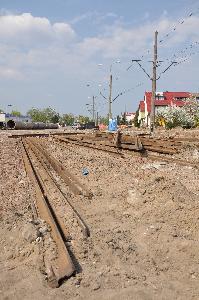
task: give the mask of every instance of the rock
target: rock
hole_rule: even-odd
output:
[[[6,256],[6,260],[9,260],[13,258],[13,254],[14,253],[8,252]]]
[[[94,291],[100,289],[101,286],[99,282],[95,282],[92,287],[92,291],[93,289]]]
[[[42,239],[40,236],[36,238],[36,242],[39,243],[43,240]]]
[[[25,181],[24,180],[20,180],[19,184],[22,185],[26,184],[25,183]]]
[[[193,159],[194,159],[198,160],[199,158],[199,151],[196,149],[195,148],[192,155]]]
[[[166,162],[158,162],[154,163],[149,163],[142,166],[141,169],[145,170],[147,169],[151,170],[149,169],[159,169],[163,166],[167,164]]]
[[[82,279],[83,278],[77,278],[75,282],[74,281],[75,286],[80,286]]]
[[[39,228],[39,233],[40,231],[41,235],[45,235],[49,230],[47,226],[48,225],[45,225]]]
[[[39,233],[38,231],[33,224],[29,223],[25,225],[22,231],[22,236],[26,241],[30,242],[30,243],[34,241],[39,237]]]
[[[132,189],[128,191],[127,202],[129,204],[133,205],[141,202],[141,198],[142,199],[140,194],[137,190],[133,189]]]

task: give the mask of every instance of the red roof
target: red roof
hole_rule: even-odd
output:
[[[185,105],[184,101],[183,100],[190,97],[190,93],[188,92],[164,92],[159,94],[159,97],[164,97],[164,99],[158,99],[157,101],[158,95],[156,94],[155,106],[169,106],[174,105],[179,106],[181,107]],[[152,92],[145,92],[145,97],[147,105],[147,111],[150,112],[151,110],[151,102]]]

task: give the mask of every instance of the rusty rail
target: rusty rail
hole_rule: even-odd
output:
[[[59,185],[55,179],[52,174],[49,170],[52,166],[51,165],[42,152],[41,153],[36,142],[36,146],[33,141],[29,139],[27,139],[26,142],[28,145],[29,149],[34,152],[34,156],[35,155],[37,160],[41,163],[42,167],[44,168],[47,173],[47,176],[50,177],[50,178],[59,190],[64,198],[65,202],[69,205],[72,210],[74,215],[77,220],[78,223],[81,228],[83,235],[83,236],[87,238],[90,234],[88,227],[82,219],[80,215],[72,204],[65,196]],[[48,196],[49,195],[48,186],[46,186],[46,182],[44,182],[44,186],[45,192]],[[65,230],[63,227],[63,231]]]
[[[84,195],[85,197],[92,198],[93,195],[91,191],[89,190],[79,182],[77,178],[67,170],[64,167],[59,161],[52,156],[50,154],[44,147],[43,148],[41,142],[36,141],[36,139],[30,138],[31,143],[32,143],[45,158],[50,164],[53,168],[60,176],[65,182],[69,187],[73,193],[77,195],[80,194]]]
[[[55,138],[66,142],[67,141],[73,143],[78,143],[78,144],[86,147],[95,148],[103,146],[101,150],[105,150],[106,151],[112,149],[113,153],[115,148],[117,149],[124,150],[139,151],[143,152],[145,151],[149,151],[166,154],[174,154],[178,152],[180,146],[177,146],[173,141],[169,140],[159,140],[147,138],[139,137],[138,136],[134,137],[126,135],[121,134],[119,140],[112,134],[107,134],[107,136],[103,135],[99,136],[98,134],[94,135],[83,135],[78,137],[73,135],[64,137],[55,137]],[[117,139],[117,144],[116,142]]]
[[[154,139],[147,136],[138,136],[134,137],[127,135],[122,134],[118,137],[117,135],[104,133],[96,133],[88,136],[87,134],[77,137],[72,135],[65,137],[54,137],[54,139],[58,141],[85,147],[87,147],[107,152],[116,153],[120,154],[121,157],[125,157],[125,154],[131,154],[136,153],[144,157],[148,158],[152,160],[161,160],[166,161],[170,163],[175,163],[179,165],[195,167],[198,168],[198,164],[194,162],[190,162],[182,159],[177,159],[170,157],[174,154],[179,153],[182,148],[184,144],[191,143],[198,147],[199,139],[197,138],[158,138]],[[157,152],[161,154],[166,154],[166,156],[160,156],[153,154]]]
[[[157,161],[158,160],[164,161],[170,163],[175,163],[179,165],[186,166],[194,167],[195,168],[199,168],[199,166],[197,162],[190,162],[185,160],[168,157],[158,156],[152,154],[148,154],[147,157],[148,159]]]
[[[43,137],[56,136],[63,135],[61,136],[66,135],[66,136],[69,135],[77,135],[86,134],[82,132],[70,132],[60,131],[58,132],[36,132],[26,133],[28,132],[22,133],[13,133],[7,137],[10,138],[15,138],[32,137]]]
[[[68,144],[73,144],[81,147],[85,147],[102,151],[122,157],[124,155],[121,152],[116,149],[116,150],[112,147],[107,146],[105,147],[102,145],[96,145],[93,143],[85,143],[81,141],[78,141],[65,138],[61,137],[54,137],[54,140]]]
[[[34,188],[36,197],[36,204],[39,216],[48,223],[51,228],[51,234],[53,239],[56,243],[57,247],[57,257],[53,261],[49,262],[45,261],[46,265],[50,264],[49,271],[47,275],[48,277],[48,282],[51,287],[58,287],[62,279],[70,277],[75,271],[75,267],[72,261],[63,239],[63,233],[57,219],[54,214],[52,208],[50,204],[49,194],[47,194],[43,184],[43,182],[37,168],[35,167],[31,158],[31,154],[27,144],[23,141],[22,141],[24,149],[23,152],[23,158],[26,171],[29,178]]]

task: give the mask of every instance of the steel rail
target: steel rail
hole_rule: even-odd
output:
[[[194,167],[195,168],[199,168],[199,164],[196,162],[190,162],[185,160],[179,159],[168,157],[157,156],[153,154],[147,154],[146,158],[149,158],[147,159],[158,161],[158,160],[165,161],[169,163],[175,163],[179,165],[186,166]]]
[[[157,152],[158,152],[162,154],[167,154],[168,155],[175,154],[178,152],[177,149],[173,148],[166,149],[166,147],[162,150],[164,150],[163,153],[159,143],[158,147],[152,147],[148,146],[144,151],[140,151],[136,149],[138,151],[135,151],[135,146],[133,145],[129,145],[121,144],[124,146],[121,148],[119,148],[121,157],[125,158],[127,153],[128,156],[134,154],[140,155],[138,156],[140,157],[144,157],[153,160],[159,160],[166,161],[170,163],[174,163],[185,166],[189,166],[197,168],[199,167],[197,163],[191,162],[185,160],[172,158],[168,156],[159,156],[152,153]],[[74,144],[80,146],[92,148],[99,150],[102,150],[106,152],[109,152],[108,147],[105,141],[101,141],[101,143],[105,144],[104,145],[103,149],[93,145],[91,141],[86,140],[85,142],[82,136],[81,139],[77,139],[73,137],[54,137],[55,140],[62,141],[68,143]],[[174,140],[170,140],[168,139],[170,143],[170,146],[175,145],[176,147],[176,141]],[[182,145],[181,143],[177,143],[179,144],[179,149],[181,149]],[[114,145],[113,143],[111,149],[113,149]],[[141,137],[140,141],[143,142],[143,140]],[[162,144],[165,142],[163,138],[162,143]],[[96,144],[96,140],[95,142],[92,142]],[[100,142],[100,141],[97,141],[97,143]],[[113,151],[110,152],[114,153]]]
[[[59,286],[61,281],[62,280],[71,276],[75,271],[75,267],[72,261],[63,239],[63,233],[57,220],[50,204],[49,195],[47,195],[43,187],[43,183],[37,169],[33,163],[33,161],[31,158],[30,151],[27,144],[22,141],[24,149],[23,156],[24,163],[27,174],[34,188],[36,197],[36,204],[38,211],[39,216],[50,226],[51,230],[51,235],[56,244],[57,248],[57,257],[52,261],[50,263],[46,261],[45,262],[46,265],[50,264],[50,272],[47,273],[48,278],[48,282],[50,286],[54,288]]]
[[[50,171],[50,167],[51,169],[52,167],[46,158],[32,142],[30,139],[27,139],[26,141],[31,150],[33,151],[37,159],[45,170],[47,174],[53,182],[57,189],[59,189],[59,190],[63,197],[62,198],[66,205],[69,205],[69,209],[72,209],[73,214],[75,217],[79,225],[80,226],[84,237],[86,238],[90,236],[90,232],[89,229],[83,220],[78,212],[72,204],[65,195],[60,186],[57,182],[54,177]],[[48,187],[46,187],[45,191],[48,195],[49,194],[48,189]],[[46,185],[46,182],[44,182],[44,185]]]
[[[112,148],[112,149],[117,148],[115,149],[126,150],[139,151],[144,152],[142,151],[148,150],[159,153],[168,154],[174,154],[178,153],[176,148],[171,146],[167,147],[165,144],[165,142],[161,143],[156,143],[152,144],[152,142],[149,144],[145,145],[142,140],[138,137],[134,137],[134,139],[130,141],[124,142],[122,139],[121,142],[117,145],[116,145],[114,137],[113,136],[112,141],[106,139],[100,140],[95,140],[95,138],[89,138],[82,137],[79,139],[75,137],[54,137],[57,139],[70,141],[72,143],[78,143],[84,146],[90,145],[91,149],[92,147],[96,148],[100,146],[107,147],[101,150],[107,149],[105,151]],[[142,145],[142,147],[138,147],[138,140],[140,145]]]
[[[15,138],[32,137],[46,137],[59,135],[57,136],[61,135],[65,135],[63,136],[72,135],[81,135],[86,133],[82,132],[67,132],[62,131],[58,132],[40,132],[26,133],[28,132],[22,133],[13,133],[7,137],[10,138]]]
[[[37,139],[30,138],[30,140],[36,147],[43,155],[46,158],[53,168],[65,182],[69,187],[74,194],[77,195],[81,194],[82,195],[89,198],[92,198],[93,195],[91,191],[86,188],[83,184],[81,184],[77,178],[67,170],[64,167],[60,162],[51,155],[50,154],[45,148],[46,147],[42,147],[43,145],[37,141],[35,140]]]
[[[54,140],[61,142],[63,142],[69,144],[76,145],[81,147],[85,147],[98,150],[100,151],[107,152],[111,154],[117,155],[118,156],[123,157],[123,154],[120,149],[118,152],[118,148],[115,152],[112,147],[109,148],[107,145],[106,148],[103,146],[97,146],[93,144],[85,143],[84,142],[71,140],[67,138],[59,137],[54,137]]]

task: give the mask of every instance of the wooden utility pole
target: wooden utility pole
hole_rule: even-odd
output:
[[[112,74],[110,74],[109,90],[109,119],[112,119]]]
[[[155,107],[156,91],[156,87],[157,75],[156,71],[157,67],[157,39],[158,33],[156,30],[155,34],[154,49],[153,70],[152,83],[152,90],[151,105],[150,122],[150,132],[154,132],[155,122]]]

